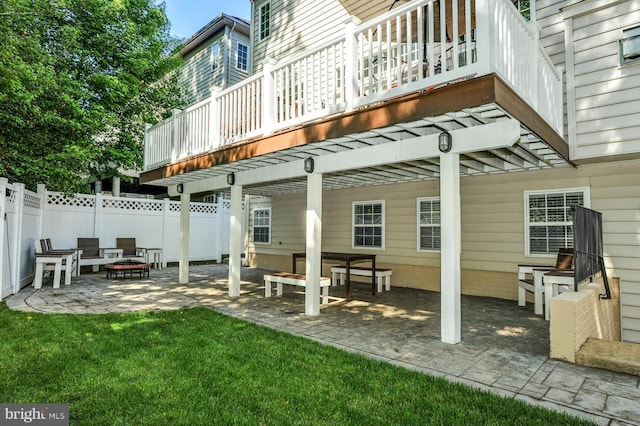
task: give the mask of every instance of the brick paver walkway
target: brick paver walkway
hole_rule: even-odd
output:
[[[227,265],[202,265],[190,267],[190,284],[178,284],[178,269],[151,270],[151,279],[106,280],[104,273],[84,275],[73,279],[72,285],[55,290],[46,281],[41,290],[34,290],[30,285],[5,301],[11,309],[44,312],[102,313],[176,309],[197,306],[205,306],[229,315],[316,340],[350,351],[361,353],[418,371],[447,378],[496,393],[586,418],[603,425],[619,425],[640,424],[640,377],[580,366],[549,359],[548,323],[532,313],[532,306],[518,307],[516,302],[489,298],[462,296],[462,342],[453,346],[440,342],[440,293],[393,287],[391,291],[371,296],[368,286],[355,284],[351,301],[344,301],[344,287],[331,288],[330,304],[322,307],[319,317],[304,316],[304,295],[299,292],[288,292],[282,297],[265,298],[262,277],[264,270],[248,268],[242,270],[241,297],[231,299],[227,294]]]

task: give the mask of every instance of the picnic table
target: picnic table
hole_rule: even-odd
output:
[[[376,254],[351,253],[329,252],[321,252],[321,260],[333,260],[345,262],[346,274],[346,297],[348,301],[351,297],[351,293],[350,270],[352,262],[370,261],[372,273],[371,275],[372,295],[376,295],[376,287],[375,282],[376,278],[375,269]],[[298,259],[306,258],[306,252],[300,252],[298,253],[292,253],[292,259],[293,265],[292,272],[296,274],[297,263]]]

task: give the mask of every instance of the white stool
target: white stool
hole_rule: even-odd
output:
[[[35,278],[33,283],[34,289],[40,289],[42,286],[42,281],[45,268],[45,265],[53,265],[54,269],[54,275],[53,288],[59,288],[63,261],[63,257],[59,257],[45,256],[37,255],[36,260],[36,265]],[[69,276],[70,281],[70,274],[68,273],[65,275]]]
[[[163,259],[163,248],[145,248],[146,256],[146,263],[153,264],[153,267],[157,269],[162,269]]]

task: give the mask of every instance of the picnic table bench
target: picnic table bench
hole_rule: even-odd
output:
[[[390,269],[383,269],[375,268],[375,276],[377,284],[377,292],[382,292],[383,284],[386,291],[390,291],[390,285],[392,270]],[[332,285],[337,285],[335,284],[344,285],[345,284],[346,266],[343,265],[339,266],[335,266],[331,268],[331,277]],[[372,268],[368,267],[361,267],[351,267],[349,271],[351,275],[370,277],[372,276]]]
[[[277,284],[277,290],[276,294],[280,296],[282,295],[283,285],[291,285],[295,286],[306,287],[306,275],[283,272],[274,272],[276,273],[265,274],[263,278],[265,283],[265,297],[271,297],[272,293],[272,283]],[[320,277],[320,282],[322,303],[324,304],[328,303],[328,294],[331,281],[328,277]]]

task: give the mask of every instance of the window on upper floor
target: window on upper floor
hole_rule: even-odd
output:
[[[353,210],[353,248],[384,248],[385,201],[368,201],[366,202],[354,202],[352,206]]]
[[[271,12],[271,3],[268,1],[259,5],[259,26],[258,30],[259,36],[259,40],[263,40],[270,36]]]
[[[237,48],[236,57],[237,55],[236,67],[240,70],[244,71],[248,71],[248,60],[249,54],[248,56],[249,47],[241,42],[237,42]]]
[[[622,38],[619,42],[620,60],[620,65],[625,65],[634,62],[640,62],[640,26],[630,28],[623,31]]]
[[[212,45],[211,50],[211,61],[212,71],[214,71],[219,68],[221,61],[220,46],[221,45],[217,42]]]
[[[255,208],[253,211],[253,242],[255,243],[270,244],[271,218],[271,208]]]
[[[440,250],[441,245],[440,222],[440,201],[438,197],[431,197],[427,198],[417,198],[418,237],[418,251],[435,251]]]
[[[565,189],[538,191],[525,191],[525,227],[526,255],[552,255],[557,254],[559,248],[573,247],[573,237],[572,206],[577,205],[589,207],[590,201],[589,188],[572,188]]]
[[[512,0],[513,3],[527,21],[535,21],[535,0]]]

